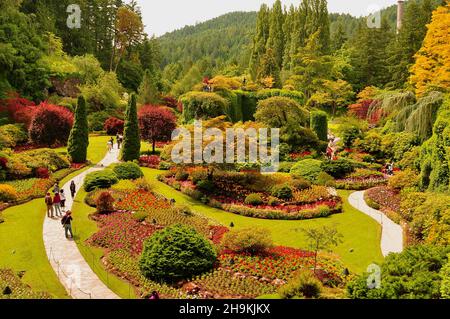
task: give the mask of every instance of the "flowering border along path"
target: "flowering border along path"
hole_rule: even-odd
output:
[[[391,220],[385,214],[378,210],[372,208],[367,205],[364,199],[364,195],[365,191],[359,191],[351,194],[348,200],[351,205],[355,208],[374,219],[382,226],[381,247],[382,252],[383,256],[387,256],[391,253],[399,253],[403,251],[403,232],[402,227]]]
[[[44,222],[43,231],[43,238],[47,256],[51,264],[59,279],[71,297],[75,299],[118,299],[119,297],[108,288],[98,277],[93,271],[83,257],[78,249],[76,242],[65,238],[64,231],[60,219],[54,219],[46,217]],[[73,200],[70,195],[69,186],[72,180],[75,182],[77,191],[82,187],[86,175],[94,171],[101,170],[113,163],[118,162],[119,150],[114,147],[113,151],[107,153],[103,160],[93,167],[85,171],[66,183],[63,187],[66,195],[66,209],[70,210],[73,204]]]

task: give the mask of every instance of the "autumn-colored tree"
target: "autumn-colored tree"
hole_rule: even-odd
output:
[[[156,141],[166,141],[170,140],[172,132],[176,127],[176,118],[173,112],[169,108],[147,105],[141,108],[138,114],[139,121],[139,125],[141,133],[142,138],[152,143],[152,150],[154,154],[156,147]]]
[[[115,37],[112,56],[110,66],[110,71],[114,70],[116,72],[122,58],[129,47],[140,42],[142,40],[144,28],[140,15],[129,8],[125,6],[118,8],[115,26]]]
[[[422,48],[418,52],[415,57],[415,63],[412,67],[410,81],[415,88],[418,96],[424,95],[427,91],[434,90],[448,91],[450,84],[450,20],[450,2],[444,6],[438,7],[433,13],[432,20],[428,27],[428,31],[425,37]]]
[[[37,108],[33,115],[29,131],[30,142],[41,145],[43,144],[50,146],[57,144],[66,144],[68,140],[74,120],[73,114],[67,109],[64,107],[42,103]]]

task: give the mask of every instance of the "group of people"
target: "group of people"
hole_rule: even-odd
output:
[[[66,201],[66,197],[64,189],[60,189],[59,184],[55,183],[53,190],[53,197],[49,191],[45,197],[45,202],[47,209],[47,215],[49,218],[62,217],[61,222],[65,230],[65,234],[66,238],[69,238],[69,232],[72,239],[73,237],[72,229],[71,225],[72,221],[71,211],[66,209],[65,205]],[[76,186],[74,181],[72,181],[69,188],[71,193],[72,199],[75,197],[76,191]]]
[[[118,149],[120,149],[123,142],[123,136],[118,133],[117,133],[116,137],[116,141]],[[107,145],[108,151],[111,152],[113,150],[114,146],[114,139],[112,136],[109,141],[108,139]]]
[[[386,174],[390,176],[393,176],[394,174],[394,166],[395,168],[393,161],[392,163],[388,163],[386,164],[384,169],[385,173]]]

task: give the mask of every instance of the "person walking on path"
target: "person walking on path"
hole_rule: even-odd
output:
[[[60,192],[60,189],[58,183],[56,183],[54,184],[53,193],[55,194]]]
[[[47,208],[47,215],[49,218],[53,218],[53,201],[51,196],[50,193],[47,193],[45,197],[45,201]]]
[[[72,179],[70,186],[70,190],[72,198],[72,200],[75,196],[76,190],[76,186],[74,181]]]
[[[61,189],[60,192],[60,201],[61,199],[60,205],[63,212],[65,211],[65,205],[66,199],[64,191],[64,189]]]
[[[107,146],[108,152],[111,152],[112,150],[113,144],[110,139],[109,141],[108,139]]]
[[[67,239],[69,238],[68,233],[70,233],[70,236],[73,240],[72,225],[71,227],[72,220],[73,220],[71,211],[70,210],[66,212],[66,213],[62,219],[61,222],[64,228],[65,232],[65,236]]]
[[[61,199],[60,194],[59,192],[55,194],[53,200],[53,204],[56,218],[57,216],[62,217],[61,204]]]

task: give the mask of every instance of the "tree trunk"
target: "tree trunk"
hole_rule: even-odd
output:
[[[152,153],[155,154],[156,150],[156,140],[153,140],[152,143]]]

